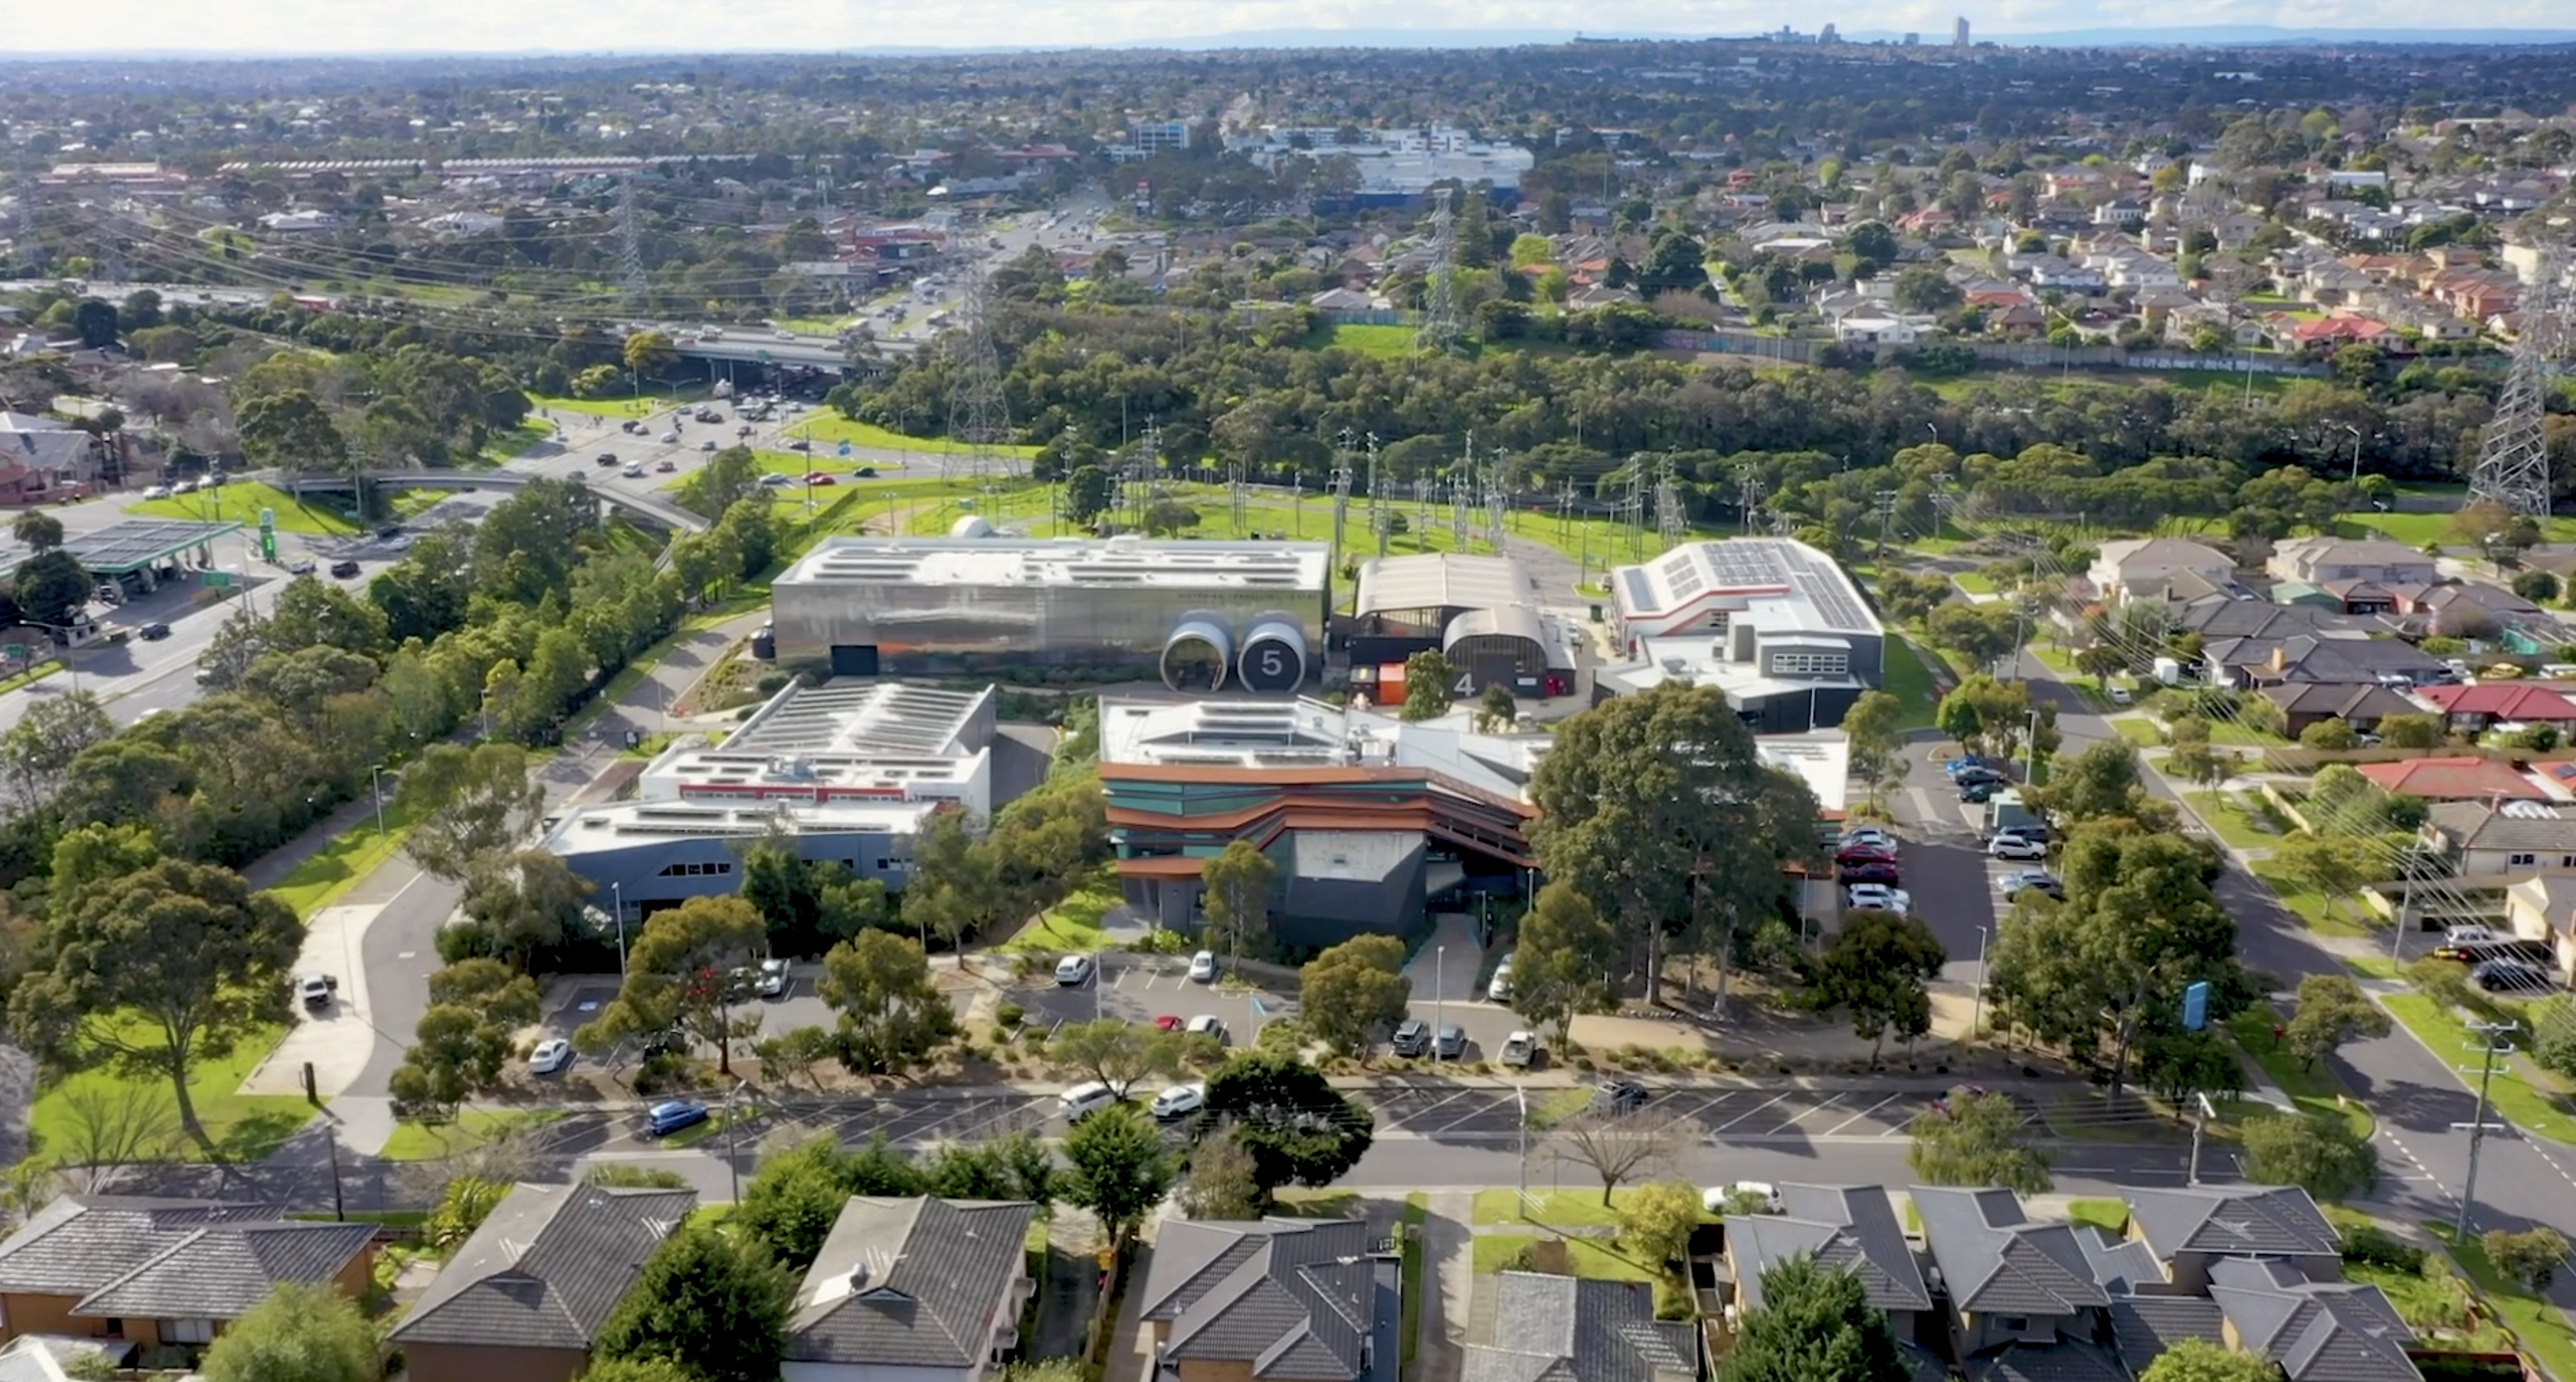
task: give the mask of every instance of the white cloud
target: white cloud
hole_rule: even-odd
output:
[[[23,4],[12,17],[10,46],[21,53],[145,49],[161,52],[470,52],[692,50],[826,51],[889,46],[1095,45],[1276,29],[1534,29],[1562,31],[1744,33],[1790,25],[1807,31],[1830,19],[1846,32],[1907,29],[1946,34],[1953,15],[1965,13],[1983,37],[2077,28],[2239,24],[2348,28],[2442,26],[2418,0],[1900,0],[1833,14],[1832,7],[1773,0],[1711,0],[1681,8],[1662,0],[1417,0],[1400,12],[1370,0],[1239,0],[1215,6],[1190,0],[1070,0],[1036,5],[973,0],[939,6],[897,5],[885,0],[757,0],[717,7],[677,0],[416,0],[395,4],[326,0],[254,0],[241,4],[208,4],[201,0],[123,0],[106,28],[101,13],[72,5]],[[2569,0],[2490,0],[2474,18],[2481,27],[2576,25]]]

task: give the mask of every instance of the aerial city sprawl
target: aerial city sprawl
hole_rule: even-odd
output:
[[[36,15],[0,62],[0,1379],[212,1382],[2576,1382],[2576,30],[2331,29],[2259,2],[1751,15],[1728,33],[1266,26],[1256,5],[1130,35],[1130,8],[1045,3],[963,47],[973,4],[870,39],[701,15],[712,44],[584,0],[517,35],[473,0],[429,0],[418,34],[271,31],[143,0],[113,36]]]

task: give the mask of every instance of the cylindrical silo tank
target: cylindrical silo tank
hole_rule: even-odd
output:
[[[1292,614],[1274,611],[1256,616],[1246,633],[1236,664],[1238,682],[1245,690],[1280,693],[1292,691],[1305,683],[1309,667],[1309,645],[1300,621]]]
[[[987,519],[979,515],[968,515],[958,519],[952,526],[948,536],[952,539],[973,540],[988,538],[994,535],[995,530]]]
[[[1208,611],[1194,611],[1183,616],[1167,636],[1159,665],[1165,685],[1174,690],[1222,690],[1232,658],[1234,643],[1222,616]]]

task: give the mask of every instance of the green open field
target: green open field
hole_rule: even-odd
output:
[[[705,391],[696,390],[685,394],[658,393],[635,398],[583,399],[530,393],[528,397],[531,410],[575,413],[593,416],[615,418],[639,417],[670,407],[686,398],[694,398]]]
[[[156,1075],[129,1079],[107,1068],[73,1073],[44,1089],[30,1109],[29,1124],[34,1158],[62,1161],[87,1160],[99,1155],[97,1130],[124,1120],[129,1126],[153,1122],[123,1110],[157,1108],[162,1144],[148,1151],[192,1161],[208,1159],[204,1150],[181,1133],[168,1080]],[[248,1033],[227,1058],[194,1062],[188,1083],[190,1101],[222,1160],[257,1160],[276,1150],[315,1110],[302,1097],[241,1095],[239,1087],[283,1035],[279,1030]],[[88,1110],[108,1110],[104,1117]],[[141,1030],[139,1018],[129,1025]]]
[[[961,451],[965,449],[945,438],[917,438],[870,423],[824,414],[795,423],[786,429],[790,436],[809,438],[819,444],[849,442],[854,446],[891,450],[939,453]],[[1033,445],[996,445],[993,450],[999,453],[1024,458],[1034,457],[1041,448]]]
[[[1923,655],[1909,638],[1890,636],[1883,641],[1883,689],[1900,701],[1905,709],[1898,728],[1908,730],[1932,728],[1939,699],[1934,673],[1923,660]]]
[[[398,851],[411,823],[411,815],[394,804],[389,786],[383,818],[385,829],[380,835],[372,814],[357,828],[344,832],[289,873],[280,883],[267,890],[291,907],[299,917],[309,919],[314,912],[329,905]],[[372,805],[371,795],[364,798]]]
[[[1076,952],[1095,953],[1106,946],[1107,940],[1100,923],[1106,911],[1121,899],[1115,884],[1099,884],[1076,891],[996,949],[1005,953],[1059,954]]]
[[[263,483],[235,480],[214,489],[160,499],[140,500],[124,505],[125,514],[197,521],[235,521],[255,530],[262,508],[272,510],[278,531],[319,536],[350,536],[360,531],[360,525],[345,516],[344,497],[336,494],[301,498]],[[446,496],[436,491],[404,491],[391,492],[386,498],[397,515],[421,512]]]
[[[1365,355],[1386,358],[1404,357],[1415,353],[1416,327],[1403,324],[1351,324],[1338,323],[1327,325],[1308,336],[1302,344],[1311,349],[1346,349]]]

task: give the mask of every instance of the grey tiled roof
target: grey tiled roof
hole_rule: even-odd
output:
[[[1271,1219],[1259,1222],[1174,1221],[1163,1226],[1145,1285],[1143,1319],[1171,1321],[1165,1356],[1245,1362],[1255,1376],[1302,1382],[1351,1382],[1364,1372],[1362,1344],[1370,1332],[1375,1299],[1369,1262],[1370,1236],[1363,1222]]]
[[[2253,1255],[2338,1256],[2341,1236],[2300,1187],[2235,1186],[2203,1187],[2129,1190],[2125,1197],[2139,1234],[2162,1261],[2170,1261],[2177,1253],[2194,1252],[2236,1256]]]
[[[87,1296],[73,1307],[73,1314],[93,1318],[132,1317],[234,1319],[284,1283],[315,1284],[327,1283],[367,1249],[376,1231],[370,1223],[298,1223],[217,1224],[201,1227],[165,1249],[160,1255]]]
[[[390,1338],[395,1344],[438,1343],[511,1347],[585,1349],[633,1284],[643,1262],[696,1206],[694,1191],[521,1184],[513,1188],[451,1258]]]
[[[2152,1289],[2162,1286],[2166,1279],[2162,1264],[2147,1245],[2134,1239],[2113,1237],[2095,1225],[2078,1225],[2076,1234],[2077,1242],[2084,1252],[2096,1283],[2114,1296],[2131,1291],[2143,1284]]]
[[[1739,1295],[1746,1309],[1760,1308],[1763,1303],[1761,1280],[1763,1272],[1789,1259],[1809,1255],[1826,1268],[1851,1270],[1861,1278],[1869,1304],[1881,1309],[1914,1310],[1930,1309],[1930,1296],[1901,1233],[1875,1251],[1862,1230],[1801,1217],[1757,1215],[1731,1218],[1726,1225],[1728,1255],[1737,1273]]]
[[[1939,1266],[1954,1306],[1961,1310],[2019,1315],[2073,1315],[2085,1308],[2108,1305],[2107,1295],[2093,1279],[2091,1268],[2070,1224],[2030,1222],[2015,1195],[2008,1190],[1914,1187],[1912,1196],[1931,1255]]]
[[[1689,1324],[1655,1320],[1653,1289],[1648,1283],[1585,1279],[1542,1273],[1505,1272],[1495,1278],[1497,1335],[1494,1342],[1468,1346],[1462,1382],[1643,1382],[1698,1376],[1698,1336]]]
[[[2106,1350],[2090,1344],[2062,1340],[2049,1344],[2016,1344],[1969,1362],[1967,1371],[1980,1382],[2129,1382],[2128,1376]]]
[[[988,1356],[997,1307],[1010,1283],[1024,1275],[1027,1230],[1035,1211],[1029,1203],[859,1196],[846,1203],[797,1292],[784,1355],[790,1361],[888,1367],[965,1367],[978,1365]]]
[[[2211,1297],[2233,1327],[2243,1350],[2260,1354],[2279,1364],[2291,1382],[2420,1382],[2420,1373],[2403,1349],[2416,1338],[2376,1286],[2339,1282],[2311,1282],[2285,1259],[2232,1258],[2213,1264]]]
[[[2194,1338],[2223,1343],[2223,1314],[2217,1305],[2206,1297],[2178,1295],[2134,1295],[2114,1298],[2109,1311],[2115,1341],[2123,1362],[2135,1373],[2143,1373],[2156,1357],[2182,1339]]]
[[[1833,1185],[1786,1183],[1777,1187],[1785,1217],[1832,1225],[1841,1231],[1837,1241],[1818,1253],[1819,1260],[1830,1267],[1848,1267],[1859,1273],[1868,1292],[1869,1303],[1882,1309],[1928,1310],[1932,1304],[1914,1250],[1908,1242],[1884,1188],[1873,1185]]]
[[[53,1201],[0,1245],[0,1293],[84,1296],[142,1266],[206,1225],[222,1223],[275,1222],[275,1212],[260,1206],[227,1202],[110,1196],[73,1196]]]

